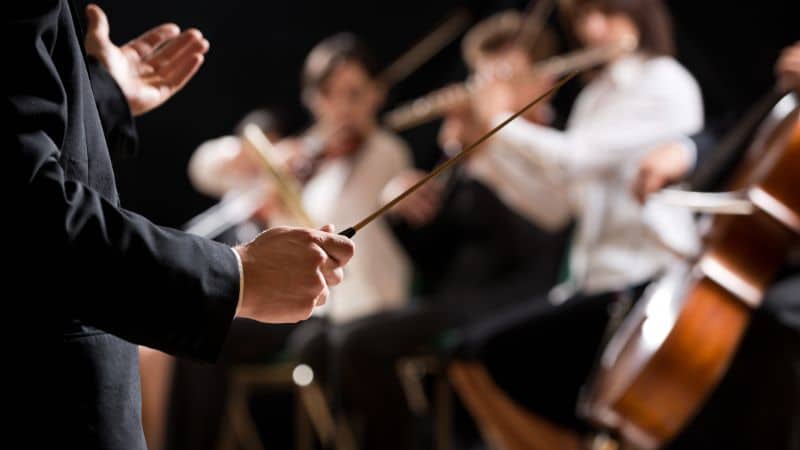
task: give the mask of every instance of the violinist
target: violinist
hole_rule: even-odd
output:
[[[502,312],[465,332],[465,337],[457,352],[462,357],[482,360],[498,385],[521,405],[563,427],[582,430],[586,425],[576,416],[575,406],[580,388],[589,373],[609,321],[609,310],[622,298],[636,298],[649,281],[672,261],[672,251],[687,252],[697,251],[698,242],[690,213],[678,210],[643,210],[628,189],[636,161],[648,149],[662,141],[699,130],[702,125],[702,103],[697,82],[671,55],[674,47],[668,12],[662,2],[651,0],[585,0],[568,2],[562,12],[572,34],[587,48],[615,45],[622,40],[633,40],[639,44],[634,52],[618,54],[595,74],[577,97],[564,131],[524,121],[514,121],[496,135],[496,142],[508,142],[495,151],[476,154],[470,164],[483,164],[482,159],[503,157],[507,152],[543,167],[548,176],[563,182],[577,226],[570,251],[568,280],[552,290],[547,301],[535,298]],[[484,84],[484,92],[497,93],[486,98],[478,92],[474,106],[486,128],[506,118],[522,99],[513,95],[513,83],[495,78]],[[525,191],[513,177],[495,177],[495,189]],[[534,220],[535,202],[517,211]]]
[[[310,218],[319,223],[349,224],[378,206],[380,190],[392,177],[412,164],[410,151],[400,138],[379,127],[375,118],[383,99],[383,90],[375,78],[375,68],[368,50],[357,37],[349,33],[340,33],[324,39],[311,50],[302,69],[303,100],[315,119],[315,124],[303,136],[277,141],[277,149],[283,151],[289,169],[302,183],[302,203]],[[328,339],[328,333],[353,320],[404,306],[408,298],[411,270],[409,259],[387,223],[381,220],[359,234],[359,257],[348,270],[347,283],[338,285],[326,306],[317,310],[311,319],[301,324],[266,328],[252,321],[236,321],[222,350],[220,363],[211,369],[188,361],[179,361],[174,384],[176,404],[171,428],[197,430],[177,436],[184,442],[170,442],[171,446],[196,449],[210,448],[218,436],[225,395],[224,382],[230,367],[235,364],[263,362],[277,355],[288,355],[312,366],[318,380],[336,379],[327,375],[336,368],[328,368],[333,342]],[[264,200],[249,222],[261,226],[290,222],[278,195],[268,190],[273,182],[237,137],[231,136],[200,145],[190,165],[190,178],[202,192],[218,196],[231,190],[238,191],[260,185],[268,186]]]
[[[569,212],[557,189],[548,189],[545,179],[528,195],[542,205],[543,220],[533,223],[518,215],[487,185],[466,169],[427,185],[391,210],[390,221],[415,264],[419,289],[408,308],[383,313],[350,323],[337,335],[343,395],[349,405],[347,413],[363,425],[364,432],[358,437],[361,448],[400,449],[416,448],[421,432],[418,422],[410,410],[396,368],[399,361],[407,357],[434,356],[438,343],[449,331],[529,295],[542,294],[557,280],[561,257],[565,253]],[[469,31],[462,42],[463,55],[469,66],[511,51],[529,62],[551,56],[554,50],[550,34],[536,42],[516,40],[523,16],[516,11],[507,11],[481,21]],[[468,102],[448,111],[438,135],[439,146],[451,157],[476,140],[480,131]],[[409,168],[396,176],[384,187],[383,198],[390,199],[426,174]]]
[[[711,397],[675,444],[676,448],[707,448],[712,447],[746,449],[768,448],[779,450],[795,449],[800,442],[800,263],[796,250],[771,288],[767,291],[760,307],[753,312],[750,326],[728,371]],[[632,188],[637,198],[644,202],[652,194],[670,184],[686,179],[693,190],[725,190],[724,180],[746,152],[769,130],[769,120],[760,120],[746,133],[747,137],[732,148],[730,158],[715,158],[724,148],[718,146],[717,130],[708,130],[653,148],[640,163],[637,176]],[[777,88],[788,93],[780,100],[776,109],[787,113],[797,107],[800,96],[800,42],[785,47],[775,65]],[[696,177],[701,172],[709,173],[708,177]],[[743,416],[743,410],[757,413]]]
[[[277,145],[289,171],[297,176],[302,185],[301,197],[303,206],[314,222],[349,223],[370,211],[378,202],[379,192],[389,179],[412,164],[410,151],[400,138],[379,127],[375,118],[384,96],[383,88],[375,78],[375,67],[366,48],[357,37],[349,33],[341,33],[325,39],[312,49],[307,58],[302,73],[302,99],[313,115],[316,123],[300,137],[282,139]],[[350,283],[339,287],[337,295],[350,300],[329,304],[330,314],[344,320],[388,307],[398,306],[406,294],[410,273],[407,259],[385,223],[380,223],[360,238],[364,251],[360,253],[360,261],[350,268],[354,274]],[[231,145],[218,141],[211,145],[201,145],[190,163],[190,176],[197,188],[208,194],[219,196],[231,190],[254,185],[268,185],[272,182],[257,161],[237,139],[231,139]],[[279,223],[291,220],[283,211],[280,198],[273,192],[267,192],[263,207],[258,210],[259,220],[270,223]]]

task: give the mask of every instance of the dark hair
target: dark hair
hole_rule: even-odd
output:
[[[365,44],[353,33],[342,32],[326,38],[320,42],[311,50],[306,58],[302,71],[301,82],[303,92],[307,93],[319,89],[330,76],[337,67],[346,62],[354,62],[362,66],[369,76],[375,78],[377,71],[371,53]]]
[[[638,49],[652,56],[667,55],[675,55],[675,45],[673,35],[671,17],[664,3],[660,0],[571,0],[566,2],[563,12],[571,25],[579,15],[584,13],[588,10],[595,8],[605,14],[624,14],[631,18],[640,33],[638,45]]]
[[[285,131],[276,111],[264,108],[260,108],[249,112],[238,122],[234,129],[235,134],[242,135],[244,128],[248,125],[253,124],[259,127],[265,134],[269,134],[273,133],[278,135],[283,136]]]

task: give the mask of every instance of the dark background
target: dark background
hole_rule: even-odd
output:
[[[179,226],[215,201],[193,191],[186,176],[186,163],[192,151],[204,140],[228,133],[245,113],[256,107],[270,106],[282,109],[291,132],[306,126],[308,118],[299,101],[299,69],[308,50],[319,40],[337,31],[355,31],[371,46],[379,63],[388,64],[457,7],[467,7],[477,18],[510,7],[524,8],[526,1],[406,0],[402,1],[304,0],[282,1],[230,0],[225,2],[142,0],[133,1],[103,0],[97,3],[108,12],[113,40],[119,44],[162,22],[172,21],[183,27],[198,27],[212,44],[202,69],[183,91],[161,108],[138,119],[141,153],[138,158],[121,162],[117,168],[123,204],[163,225]],[[673,14],[680,59],[698,79],[704,92],[707,116],[713,117],[748,106],[774,82],[772,66],[781,48],[800,39],[800,2],[795,0],[725,1],[683,1],[667,1]],[[465,78],[457,41],[392,90],[387,107],[424,93],[447,82]],[[434,139],[437,123],[404,134],[413,147],[419,166],[429,166],[437,157]],[[563,94],[561,104],[566,104],[579,86],[573,86]]]

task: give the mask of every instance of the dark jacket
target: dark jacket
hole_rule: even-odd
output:
[[[445,190],[440,210],[430,222],[420,227],[413,227],[396,217],[393,222],[394,231],[412,258],[417,271],[418,295],[426,301],[451,307],[454,315],[464,315],[466,320],[483,317],[488,311],[496,310],[510,303],[531,298],[544,293],[557,283],[568,243],[569,228],[556,232],[547,232],[509,209],[491,190],[457,168]]]
[[[14,303],[22,317],[46,317],[48,323],[61,327],[62,339],[59,350],[52,341],[36,352],[53,368],[48,385],[38,387],[60,391],[62,400],[49,402],[43,411],[54,412],[66,430],[60,448],[145,449],[140,419],[137,343],[177,354],[213,360],[221,347],[235,311],[239,287],[237,260],[229,247],[152,224],[147,219],[120,208],[108,147],[97,107],[120,114],[118,125],[124,126],[127,110],[119,104],[122,99],[114,83],[97,83],[98,99],[92,89],[75,17],[79,13],[65,0],[21,2],[3,12],[2,44],[5,63],[2,145],[8,192],[5,205],[12,214],[4,223],[4,236],[17,238],[25,245],[7,246],[4,256],[15,263],[5,275],[27,294]],[[61,365],[57,365],[52,353],[61,352]]]

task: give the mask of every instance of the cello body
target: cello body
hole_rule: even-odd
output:
[[[631,448],[656,449],[668,444],[695,415],[723,376],[749,323],[751,311],[759,306],[765,291],[784,262],[790,248],[800,242],[800,110],[795,109],[779,123],[757,151],[748,155],[732,178],[733,187],[742,192],[754,207],[751,215],[715,216],[703,251],[697,260],[675,267],[650,287],[625,319],[602,353],[594,377],[588,385],[579,407],[580,413],[599,427],[610,432]]]

